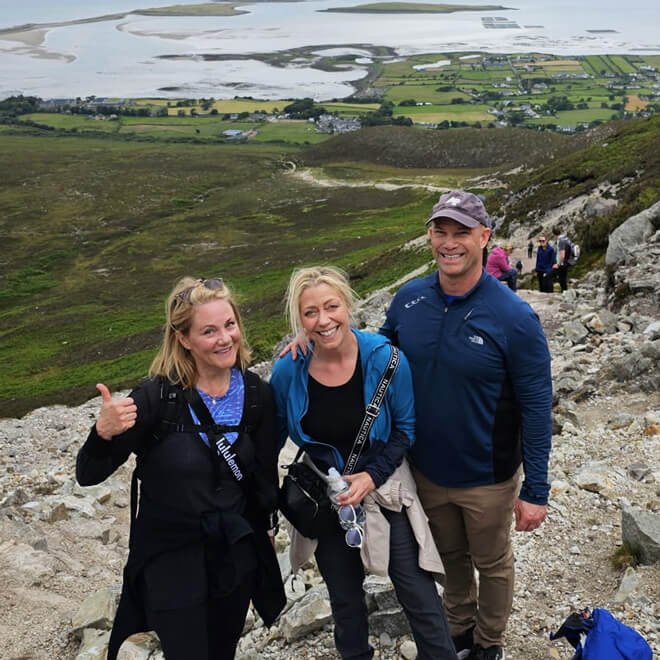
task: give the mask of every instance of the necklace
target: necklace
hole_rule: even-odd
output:
[[[223,394],[216,395],[212,395],[199,388],[198,389],[203,396],[214,406],[218,403],[218,401],[225,397],[230,387],[232,374],[232,370],[229,370],[226,385],[226,387],[221,388],[224,390]]]

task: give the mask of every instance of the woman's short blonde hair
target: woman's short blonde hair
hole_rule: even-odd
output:
[[[251,354],[245,335],[242,320],[237,306],[228,288],[221,278],[199,279],[185,277],[179,280],[169,295],[166,302],[166,321],[164,327],[164,337],[158,352],[150,367],[149,375],[163,377],[175,384],[188,388],[194,387],[198,376],[194,359],[188,350],[184,348],[177,337],[177,333],[188,335],[192,323],[195,307],[213,300],[224,300],[232,307],[240,333],[240,339],[236,366],[243,370],[249,365]]]
[[[303,327],[300,306],[300,299],[304,291],[309,288],[325,284],[335,290],[346,306],[351,319],[359,297],[350,286],[347,274],[339,268],[331,266],[312,266],[297,269],[292,273],[286,293],[286,310],[292,333],[296,335],[302,331]]]

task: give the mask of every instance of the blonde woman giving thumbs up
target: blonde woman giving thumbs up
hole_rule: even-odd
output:
[[[104,383],[96,386],[102,398],[100,414],[77,458],[76,476],[82,487],[102,482],[135,453],[137,465],[132,483],[130,544],[121,597],[109,643],[108,660],[114,660],[124,639],[136,632],[152,630],[158,634],[166,660],[223,660],[233,658],[251,600],[267,626],[273,622],[286,602],[272,542],[277,494],[277,439],[273,401],[269,385],[247,369],[250,353],[243,331],[240,314],[223,279],[182,278],[167,298],[163,342],[150,368],[150,377],[138,385],[127,398],[114,398]]]

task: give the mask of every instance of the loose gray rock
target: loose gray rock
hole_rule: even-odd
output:
[[[369,627],[372,634],[381,635],[385,633],[394,637],[399,637],[405,634],[410,634],[410,629],[408,621],[402,609],[398,607],[387,610],[378,610],[372,613],[369,617]]]
[[[631,507],[627,507],[622,510],[621,526],[623,542],[627,544],[638,553],[641,563],[650,564],[660,561],[660,515],[635,509]]]
[[[82,629],[91,628],[102,630],[111,630],[118,603],[118,592],[110,587],[91,594],[81,605],[80,608],[73,617],[72,622],[72,633],[81,635]]]
[[[407,640],[401,644],[400,650],[401,656],[404,660],[415,660],[417,657],[417,649],[416,645],[413,641]]]
[[[332,615],[326,586],[319,586],[309,590],[303,599],[295,603],[280,619],[280,630],[287,641],[292,641],[320,629],[331,621]]]
[[[87,629],[82,632],[82,639],[80,648],[75,660],[105,660],[108,643],[109,642],[110,632],[96,629]]]
[[[615,601],[618,603],[622,603],[628,600],[640,583],[640,579],[634,568],[628,567],[625,572],[615,596]]]

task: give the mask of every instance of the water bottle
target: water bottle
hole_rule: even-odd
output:
[[[328,484],[327,488],[327,492],[330,499],[335,505],[338,505],[337,496],[349,489],[350,487],[349,483],[345,481],[334,467],[330,467],[328,471],[327,480]]]

